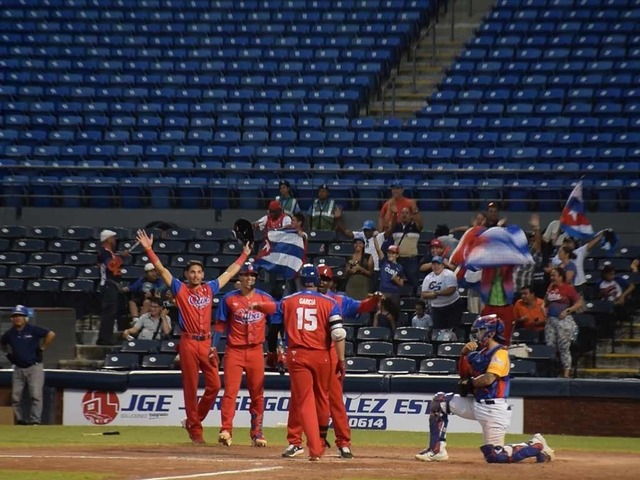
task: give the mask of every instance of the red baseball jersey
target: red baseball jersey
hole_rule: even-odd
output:
[[[218,322],[224,322],[227,333],[227,345],[234,346],[241,346],[262,344],[265,340],[267,319],[267,315],[257,310],[248,308],[251,303],[275,302],[272,296],[256,288],[250,297],[243,296],[241,291],[237,290],[227,293],[222,299],[218,307],[216,314],[216,318]]]
[[[178,321],[182,331],[191,334],[206,334],[211,333],[212,310],[213,296],[219,292],[219,283],[217,279],[209,282],[203,283],[194,288],[190,288],[184,283],[174,278],[171,284],[171,290],[173,294],[179,310]]]
[[[342,318],[340,308],[334,300],[318,292],[309,290],[304,290],[282,298],[278,306],[277,315],[283,319],[289,348],[302,348],[322,350],[328,350],[332,343],[330,333],[332,329],[342,327]]]

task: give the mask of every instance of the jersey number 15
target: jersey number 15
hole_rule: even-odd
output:
[[[298,330],[314,331],[317,330],[318,325],[317,316],[317,309],[311,309],[302,307],[296,308],[297,326]]]

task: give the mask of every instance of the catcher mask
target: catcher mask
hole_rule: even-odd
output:
[[[241,218],[235,221],[233,228],[234,237],[244,244],[248,243],[246,242],[253,243],[254,241],[254,234],[253,227],[250,221],[244,218]]]

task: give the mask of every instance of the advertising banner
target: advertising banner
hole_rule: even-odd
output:
[[[133,389],[122,392],[109,392],[64,390],[63,425],[155,426],[179,426],[181,419],[185,417],[182,390]],[[344,397],[351,428],[373,430],[428,431],[429,402],[434,394],[379,394],[364,393],[359,395],[349,394]],[[264,427],[286,427],[290,395],[289,391],[265,391],[265,404]],[[247,390],[241,390],[237,398],[234,426],[250,426],[249,408],[250,400]],[[518,434],[523,432],[523,399],[513,398],[508,401],[512,406],[513,415],[508,433]],[[447,431],[452,432],[482,432],[477,422],[462,419],[452,414]],[[218,396],[211,412],[204,422],[205,426],[220,426],[219,402],[222,396]]]

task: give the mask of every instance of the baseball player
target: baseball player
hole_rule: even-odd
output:
[[[343,397],[343,379],[337,375],[331,375],[329,391],[329,399],[330,413],[335,433],[339,456],[345,459],[352,459],[350,429]],[[334,292],[335,284],[332,268],[325,265],[318,265],[319,283],[318,291],[335,300],[339,307],[343,318],[352,318],[360,313],[369,312],[375,309],[381,297],[381,293],[376,293],[361,301],[356,300],[343,294]],[[287,427],[287,438],[289,445],[282,454],[283,457],[295,457],[304,453],[302,445],[302,422],[297,408],[298,404],[290,403]],[[334,372],[338,365],[338,357],[334,348],[331,348],[331,364]]]
[[[462,350],[459,363],[460,383],[460,394],[438,392],[431,403],[429,420],[430,436],[429,447],[415,455],[416,459],[427,462],[440,462],[449,459],[446,449],[446,429],[448,422],[448,415],[455,414],[467,419],[478,421],[482,427],[484,443],[480,448],[487,463],[514,463],[529,458],[535,458],[538,463],[553,460],[554,452],[541,434],[535,434],[531,440],[525,443],[504,445],[505,435],[511,419],[511,408],[508,404],[510,363],[507,350],[504,345],[504,324],[495,314],[477,317],[472,326],[470,340]]]
[[[179,310],[178,320],[181,331],[179,350],[186,418],[182,425],[187,429],[190,438],[194,444],[204,444],[202,422],[210,410],[221,386],[219,377],[217,352],[212,342],[211,328],[213,296],[237,274],[249,255],[251,246],[250,242],[245,243],[243,252],[235,262],[214,281],[204,282],[204,269],[202,263],[197,261],[189,262],[185,270],[186,284],[172,277],[171,273],[164,267],[152,249],[153,239],[143,230],[138,230],[137,238],[157,272],[171,290]],[[205,390],[199,402],[197,398],[199,375],[201,369],[205,378]]]
[[[256,305],[254,307],[266,313],[276,312],[272,322],[283,320],[288,343],[288,350],[286,358],[290,378],[291,392],[290,405],[296,405],[307,441],[310,461],[318,461],[324,453],[330,413],[329,404],[329,389],[332,372],[330,353],[332,339],[335,345],[337,359],[335,375],[343,378],[345,370],[345,347],[344,342],[346,335],[339,307],[336,301],[318,292],[319,277],[317,268],[311,264],[304,264],[299,275],[303,290],[285,297],[278,303]]]
[[[250,303],[275,302],[272,296],[254,287],[258,273],[252,262],[245,262],[240,269],[240,289],[230,292],[222,298],[217,311],[213,345],[216,346],[222,332],[227,331],[227,343],[224,360],[224,393],[221,404],[221,428],[218,441],[228,447],[232,442],[232,427],[236,406],[236,399],[241,384],[242,374],[246,371],[246,382],[251,400],[250,408],[251,420],[250,434],[253,446],[266,447],[267,441],[262,432],[264,405],[264,361],[263,344],[265,337],[267,317],[264,313],[250,308]]]

